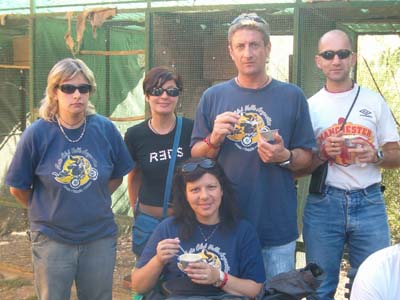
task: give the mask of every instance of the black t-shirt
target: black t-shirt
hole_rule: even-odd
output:
[[[138,197],[140,202],[147,205],[163,207],[163,203],[165,184],[170,159],[172,154],[174,137],[176,128],[168,134],[162,135],[155,134],[148,126],[148,120],[129,128],[125,135],[125,142],[133,159],[138,165],[142,172],[142,180]],[[182,128],[177,155],[176,166],[190,157],[190,142],[193,125],[193,120],[182,117]]]

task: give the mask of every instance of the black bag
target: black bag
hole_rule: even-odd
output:
[[[324,189],[326,179],[328,171],[328,161],[325,161],[324,163],[317,167],[311,175],[311,179],[309,187],[309,193],[318,194],[322,194]]]
[[[139,214],[135,217],[135,221],[132,230],[132,250],[137,257],[140,256],[148,240],[154,230],[161,221],[162,220],[141,212]]]
[[[301,269],[282,273],[275,276],[265,282],[261,291],[255,300],[299,300],[309,296],[314,295],[322,280],[323,270],[317,265],[313,263],[309,263],[307,266]]]

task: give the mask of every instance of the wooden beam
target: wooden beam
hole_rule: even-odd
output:
[[[87,50],[81,50],[80,49],[79,54],[84,55],[90,55],[109,56],[123,56],[132,55],[145,54],[145,50],[139,49],[141,50],[134,50],[114,51],[107,51]]]
[[[122,122],[131,121],[136,121],[143,120],[145,119],[145,115],[139,115],[141,116],[125,117],[110,117],[108,118],[112,121]]]
[[[8,65],[0,64],[0,68],[9,69],[24,69],[29,70],[30,68],[30,66],[22,65]]]

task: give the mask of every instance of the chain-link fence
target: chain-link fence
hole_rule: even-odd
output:
[[[286,0],[222,1],[195,0],[187,1],[75,1],[53,1],[49,0],[23,1],[2,0],[0,7],[0,154],[3,158],[0,164],[0,201],[13,202],[4,185],[4,176],[20,134],[36,116],[36,112],[44,92],[48,72],[53,64],[60,59],[73,56],[83,59],[94,72],[97,80],[98,90],[92,99],[99,113],[113,119],[123,134],[128,127],[143,119],[145,114],[144,98],[141,89],[141,82],[145,70],[153,66],[166,65],[175,68],[183,77],[184,89],[179,101],[178,113],[193,118],[200,96],[205,89],[217,82],[231,78],[236,73],[227,49],[227,32],[230,22],[239,14],[245,12],[255,12],[269,22],[271,30],[272,52],[267,71],[274,77],[299,85],[309,97],[323,86],[324,78],[315,66],[314,59],[319,37],[328,30],[338,28],[345,30],[353,37],[360,55],[354,78],[364,85],[376,90],[381,90],[397,118],[400,118],[399,61],[400,4],[396,1],[338,1]],[[122,187],[113,197],[114,209],[118,214],[127,214],[129,209],[125,191],[126,187]],[[398,187],[398,175],[388,172],[385,177],[389,190]],[[307,189],[308,181],[304,179],[299,184],[300,214]],[[391,193],[389,197],[398,197],[397,193]]]

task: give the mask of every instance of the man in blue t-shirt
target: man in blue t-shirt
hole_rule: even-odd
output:
[[[263,255],[267,279],[279,273],[294,269],[295,242],[298,237],[296,193],[292,171],[303,168],[311,162],[311,149],[316,145],[309,114],[308,107],[304,94],[297,86],[272,79],[266,72],[266,62],[269,58],[271,47],[268,24],[261,18],[253,13],[240,15],[231,24],[228,34],[230,55],[236,66],[238,74],[235,78],[212,87],[205,91],[197,108],[191,144],[193,156],[205,156],[218,159],[234,186],[241,211],[247,219],[255,225],[263,250]]]

